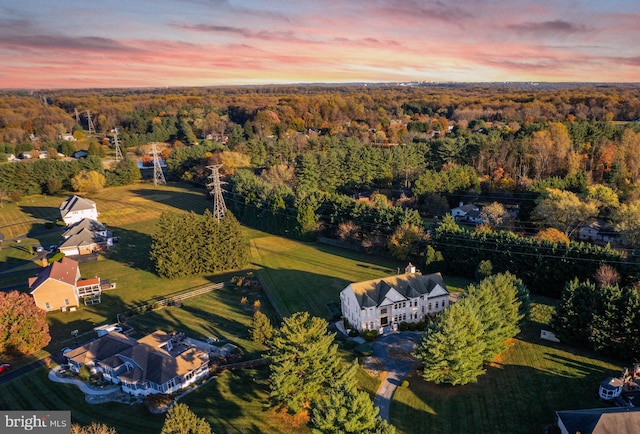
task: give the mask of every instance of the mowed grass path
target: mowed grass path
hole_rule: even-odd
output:
[[[328,305],[339,303],[339,294],[349,283],[373,279],[396,273],[400,263],[391,259],[372,256],[319,243],[302,243],[278,237],[264,237],[251,240],[251,254],[253,265],[259,267],[258,276],[284,317],[300,311],[309,311],[312,315],[329,319],[333,314]]]
[[[597,396],[599,383],[608,376],[620,374],[621,367],[618,363],[575,348],[542,340],[540,336],[540,329],[548,329],[548,323],[554,310],[555,301],[539,296],[532,296],[532,306],[530,318],[518,336],[510,341],[508,347],[487,369],[487,373],[479,377],[477,383],[461,386],[438,385],[424,381],[419,372],[414,372],[408,379],[410,383],[409,388],[398,388],[391,406],[391,421],[398,429],[399,433],[430,433],[452,434],[464,432],[483,433],[506,433],[538,434],[544,431],[544,427],[555,422],[555,410],[607,407]]]

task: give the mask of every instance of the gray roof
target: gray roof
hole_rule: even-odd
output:
[[[64,202],[59,207],[62,219],[70,212],[76,210],[96,209],[96,203],[88,199],[83,198],[77,195],[72,195]]]
[[[351,287],[361,308],[378,306],[384,301],[386,296],[392,288],[407,299],[429,294],[438,285],[446,290],[446,286],[442,277],[439,273],[424,275],[417,273],[406,273],[399,275],[366,281],[362,282],[352,283]]]
[[[106,225],[96,220],[88,218],[84,218],[78,222],[68,227],[66,231],[62,235],[65,239],[71,236],[79,233],[83,230],[88,230],[94,232],[102,231],[106,231]]]
[[[630,408],[617,408],[607,408],[576,410],[556,411],[558,418],[566,428],[569,433],[573,434],[577,433],[586,434],[628,434],[637,433],[640,425],[640,408],[636,407]]]

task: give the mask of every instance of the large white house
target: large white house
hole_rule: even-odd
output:
[[[98,219],[98,211],[95,202],[76,195],[72,195],[64,202],[59,206],[61,217],[67,226],[78,222],[85,218],[96,220]]]
[[[352,328],[362,331],[369,330],[379,330],[386,327],[391,327],[402,322],[418,322],[422,320],[428,315],[438,313],[447,307],[449,303],[449,293],[440,273],[424,275],[416,271],[414,266],[409,264],[405,273],[393,276],[361,282],[352,283],[342,290],[340,294],[342,313]]]

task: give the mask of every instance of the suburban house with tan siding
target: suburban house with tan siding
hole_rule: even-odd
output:
[[[29,290],[36,304],[40,308],[47,311],[61,310],[63,311],[74,310],[80,305],[80,299],[84,299],[87,305],[87,300],[91,300],[91,304],[99,302],[103,286],[103,282],[97,277],[82,279],[77,261],[64,257],[61,261],[53,263],[41,270],[37,277],[28,278]]]

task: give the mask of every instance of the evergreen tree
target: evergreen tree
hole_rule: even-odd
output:
[[[311,317],[308,312],[298,312],[284,319],[281,328],[276,331],[268,357],[270,361],[270,395],[272,402],[276,405],[283,405],[293,412],[297,413],[310,406],[313,400],[317,399],[321,391],[329,386],[333,380],[335,372],[339,372],[339,360],[337,356],[337,345],[333,343],[334,335],[326,333],[328,324],[323,318]]]
[[[268,317],[264,314],[258,310],[253,314],[253,320],[251,328],[249,332],[252,341],[258,344],[264,344],[268,343],[272,339],[274,332],[273,327]]]
[[[462,385],[477,381],[477,377],[485,372],[482,366],[485,343],[482,337],[484,331],[473,307],[463,299],[450,307],[441,314],[437,318],[427,329],[426,333],[421,342],[416,346],[415,356],[422,361],[424,367],[423,376],[427,381],[432,381],[436,383],[449,383],[453,385]]]
[[[484,331],[482,339],[485,343],[483,361],[490,361],[504,349],[505,342],[519,332],[518,324],[522,317],[519,310],[520,306],[515,276],[509,273],[488,276],[477,285],[470,285],[465,292],[466,301],[471,304],[476,311],[479,320]]]
[[[189,408],[186,404],[175,403],[168,412],[160,434],[211,434],[211,428],[208,422],[203,418],[198,418]]]
[[[581,345],[586,345],[589,340],[589,334],[592,318],[592,313],[593,299],[596,289],[594,284],[590,282],[580,283],[577,278],[566,285],[562,292],[561,297],[551,321],[551,325],[559,339],[568,342],[572,342]]]
[[[367,433],[373,430],[375,426],[378,408],[374,407],[370,398],[366,392],[342,387],[332,389],[328,394],[321,397],[312,412],[311,423],[313,427],[313,432],[317,434],[330,433]]]

